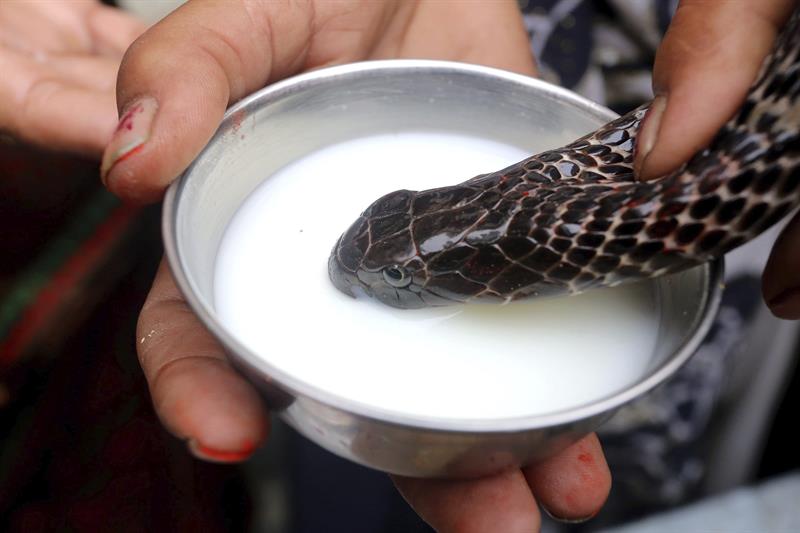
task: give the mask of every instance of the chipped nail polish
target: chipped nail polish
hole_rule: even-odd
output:
[[[158,107],[156,100],[151,97],[143,97],[130,104],[122,115],[109,143],[105,150],[101,166],[101,176],[104,183],[108,184],[109,174],[117,163],[126,159],[142,148],[150,135],[154,117]]]
[[[248,459],[253,453],[255,449],[252,445],[245,445],[242,450],[230,451],[219,450],[199,444],[195,439],[189,439],[187,442],[188,450],[196,457],[208,461],[223,463],[239,462]]]

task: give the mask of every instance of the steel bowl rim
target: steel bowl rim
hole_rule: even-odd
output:
[[[626,388],[592,402],[546,414],[486,419],[470,419],[421,416],[380,408],[325,391],[273,365],[265,358],[258,356],[237,340],[218,320],[214,311],[201,297],[180,252],[177,229],[183,191],[197,166],[218,139],[234,126],[237,113],[251,106],[261,107],[301,90],[310,84],[327,83],[353,76],[373,76],[385,73],[428,71],[438,74],[458,73],[488,77],[541,92],[545,98],[573,105],[605,122],[618,116],[606,108],[568,90],[537,79],[489,67],[446,61],[424,60],[382,60],[356,63],[325,68],[296,76],[270,85],[237,102],[228,109],[216,133],[194,161],[168,189],[163,202],[162,233],[166,258],[177,285],[195,315],[223,346],[229,356],[260,374],[272,385],[279,387],[297,400],[305,397],[352,415],[391,425],[437,431],[477,434],[523,432],[572,424],[617,409],[667,380],[693,355],[712,325],[721,300],[724,265],[722,258],[698,267],[707,270],[706,284],[700,304],[699,319],[695,321],[693,332],[671,356],[653,371]]]

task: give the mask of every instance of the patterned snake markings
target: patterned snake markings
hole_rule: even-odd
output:
[[[368,207],[336,243],[329,261],[329,276],[337,288],[350,295],[355,287],[393,307],[414,308],[472,302],[505,302],[529,297],[564,295],[680,271],[713,259],[751,240],[789,213],[800,201],[800,7],[787,24],[738,113],[722,127],[710,143],[676,172],[651,182],[635,181],[632,166],[636,134],[647,109],[645,105],[560,149],[543,152],[497,172],[478,176],[458,185],[422,191],[400,190],[384,196]]]

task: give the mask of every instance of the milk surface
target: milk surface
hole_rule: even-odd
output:
[[[472,305],[416,310],[397,310],[369,300],[349,298],[334,288],[327,275],[327,260],[337,238],[373,200],[395,189],[423,189],[457,183],[478,174],[497,170],[530,155],[516,147],[448,133],[409,132],[358,139],[325,148],[278,171],[253,192],[232,219],[219,249],[215,277],[215,307],[222,321],[239,340],[278,368],[330,393],[379,408],[407,414],[450,419],[494,419],[550,413],[604,398],[641,378],[656,342],[657,320],[653,296],[645,284],[592,292],[582,296],[498,305]]]

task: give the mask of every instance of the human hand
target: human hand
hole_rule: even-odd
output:
[[[654,90],[656,97],[645,119],[637,141],[635,164],[638,175],[643,179],[657,178],[677,168],[699,149],[708,144],[715,133],[738,109],[759,71],[762,61],[768,54],[780,29],[797,3],[793,0],[782,0],[710,2],[706,0],[682,0],[657,54],[654,72]],[[786,227],[774,246],[764,272],[762,291],[767,304],[776,316],[788,319],[800,319],[800,216],[796,216]]]
[[[481,63],[531,74],[535,72],[521,20],[514,1],[454,5],[440,2],[320,2],[285,6],[277,3],[189,3],[164,20],[135,43],[124,59],[119,78],[118,97],[123,126],[106,151],[102,172],[109,188],[124,197],[140,201],[157,199],[171,180],[185,168],[213,134],[228,104],[274,80],[308,69],[362,59],[410,57],[448,59]],[[165,425],[200,458],[226,462],[246,459],[268,435],[268,420],[262,402],[250,385],[230,367],[221,347],[196,319],[177,289],[168,268],[162,265],[139,319],[137,346],[156,409]],[[396,485],[421,516],[440,531],[535,531],[540,521],[537,499],[553,514],[568,519],[586,518],[597,512],[607,496],[611,479],[597,439],[593,434],[552,459],[532,467],[474,481],[438,481],[395,478]]]
[[[199,458],[219,462],[237,462],[247,459],[267,437],[269,421],[262,401],[253,388],[230,365],[221,346],[199,322],[184,300],[174,281],[167,265],[162,263],[141,313],[137,330],[137,348],[156,411],[166,427],[179,438],[185,440],[190,451]],[[598,438],[593,433],[554,457],[536,465],[490,477],[469,481],[427,480],[392,476],[395,485],[418,514],[439,532],[480,533],[499,531],[511,533],[538,531],[540,520],[537,501],[555,518],[570,520],[588,519],[599,511],[609,492],[611,479]]]
[[[117,122],[114,88],[118,66],[124,52],[130,44],[145,28],[141,22],[119,10],[102,5],[95,0],[47,1],[8,0],[0,3],[0,72],[4,73],[0,80],[0,132],[6,132],[16,139],[54,150],[63,150],[87,155],[100,156]]]

